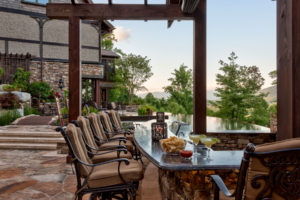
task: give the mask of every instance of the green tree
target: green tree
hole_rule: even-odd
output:
[[[171,74],[174,76],[168,79],[171,83],[170,85],[164,88],[166,93],[167,92],[171,95],[169,99],[169,103],[173,103],[171,104],[173,105],[168,107],[169,111],[173,113],[174,114],[180,113],[187,114],[192,114],[193,112],[193,103],[192,82],[192,70],[190,69],[186,66],[182,64],[179,68],[180,69],[175,69],[173,73]],[[177,109],[171,109],[171,107],[173,108],[177,105],[181,107]]]
[[[277,70],[273,70],[275,71],[271,71],[269,74],[270,78],[273,79],[272,84],[273,85],[277,85]]]
[[[114,41],[117,41],[114,35],[110,33],[109,34],[105,34],[102,38],[102,41],[101,46],[102,44],[102,49],[111,50],[113,50],[114,45]]]
[[[46,82],[34,82],[30,84],[29,91],[32,96],[37,97],[41,99],[46,100],[52,95],[52,91],[50,85]]]
[[[152,104],[157,100],[153,95],[152,93],[148,93],[145,97],[146,104],[147,103]]]
[[[0,67],[0,80],[2,76],[4,71],[3,68]]]
[[[216,89],[216,96],[219,97],[219,100],[210,103],[218,109],[217,116],[225,118],[229,118],[233,119],[244,120],[246,115],[248,114],[249,110],[258,109],[258,105],[264,104],[266,103],[264,99],[265,94],[258,94],[259,91],[264,83],[264,79],[259,71],[258,67],[254,66],[241,66],[236,63],[237,57],[233,51],[228,59],[229,59],[229,63],[222,61],[218,62],[223,66],[219,69],[223,72],[218,74],[216,79],[218,86]]]
[[[30,77],[31,75],[29,71],[24,71],[24,69],[22,68],[18,68],[18,69],[13,78],[14,81],[13,86],[17,87],[15,88],[20,88],[21,90],[26,92],[27,91],[28,91],[30,82],[29,84]]]
[[[145,57],[138,55],[130,54],[126,55],[126,54],[116,61],[116,78],[115,76],[117,87],[121,89],[126,89],[128,93],[129,97],[129,104],[132,104],[132,102],[134,95],[137,91],[146,90],[146,89],[143,85],[153,74],[151,71],[150,60]]]

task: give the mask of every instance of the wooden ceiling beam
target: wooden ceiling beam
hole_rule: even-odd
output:
[[[194,15],[187,13],[183,13],[179,5],[172,4],[168,5],[163,4],[159,5],[127,4],[129,5],[119,4],[108,5],[106,4],[78,4],[74,5],[70,4],[51,4],[46,5],[46,13],[49,18],[54,19],[67,19],[70,17],[79,17],[82,19],[110,20],[190,20],[194,19]]]

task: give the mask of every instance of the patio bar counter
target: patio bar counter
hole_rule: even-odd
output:
[[[232,181],[230,182],[235,182],[237,177],[238,169],[240,168],[241,160],[243,156],[243,151],[211,151],[209,159],[199,156],[193,156],[189,159],[185,159],[178,155],[170,155],[164,152],[159,143],[152,141],[151,130],[151,124],[154,120],[151,121],[140,123],[137,127],[134,134],[134,140],[137,147],[144,156],[152,163],[159,168],[159,182],[163,200],[164,199],[176,200],[179,199],[209,199],[210,195],[211,185],[209,184],[208,175],[213,174],[218,174],[226,178],[230,177]],[[192,150],[193,146],[191,144],[187,143],[186,149]],[[173,136],[172,132],[168,131],[168,137]],[[236,183],[232,183],[233,186]]]

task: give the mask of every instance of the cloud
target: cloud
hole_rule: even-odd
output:
[[[130,29],[126,29],[120,26],[118,27],[117,27],[113,30],[113,34],[114,34],[116,39],[120,42],[121,41],[127,40],[130,36],[131,29],[130,31]]]

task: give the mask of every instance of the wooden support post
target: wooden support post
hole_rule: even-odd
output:
[[[206,134],[206,30],[206,13],[207,5],[206,0],[201,0],[195,12],[194,25],[194,53],[193,57],[194,61],[193,73],[194,89],[193,87],[194,97],[194,104],[193,125],[193,130],[195,134]]]
[[[80,117],[81,113],[81,61],[80,54],[81,44],[80,39],[81,35],[80,33],[81,25],[81,21],[79,17],[70,17],[69,20],[69,109],[69,121],[76,120],[79,115]]]
[[[100,80],[96,80],[95,83],[95,100],[98,106],[102,105],[101,104],[101,96],[100,89],[101,91],[100,84]]]
[[[278,83],[277,91],[278,101],[278,127],[277,140],[281,140],[291,138],[300,137],[300,0],[277,0],[277,61]]]

